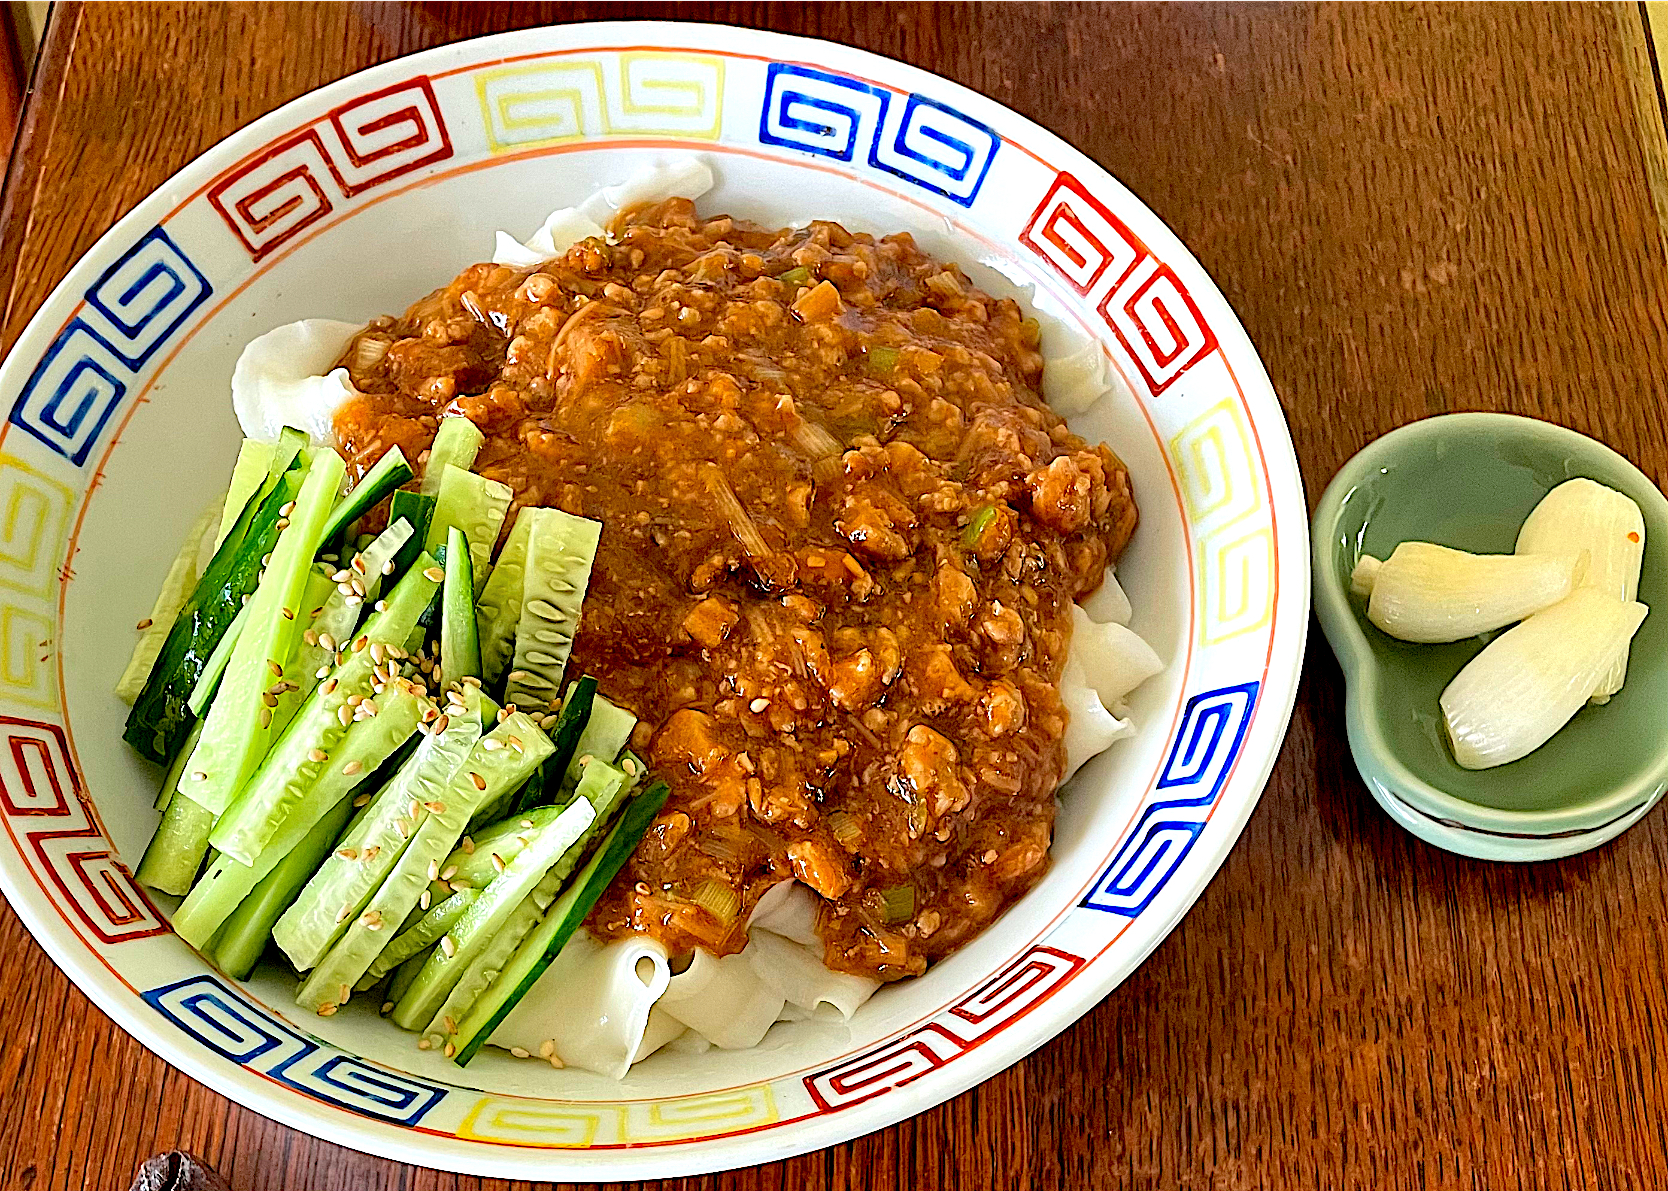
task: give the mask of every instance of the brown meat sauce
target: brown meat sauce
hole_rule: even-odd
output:
[[[824,898],[819,924],[829,967],[888,980],[915,974],[980,931],[1045,872],[1066,716],[1056,690],[1070,633],[1070,603],[1092,591],[1133,530],[1137,515],[1126,470],[1107,448],[1089,446],[1041,401],[1036,328],[1012,301],[992,299],[899,234],[876,240],[825,222],[773,232],[724,217],[701,221],[688,201],[674,200],[617,219],[611,243],[588,240],[534,271],[478,264],[398,317],[374,321],[343,357],[361,393],[336,419],[342,450],[361,473],[393,444],[420,462],[442,413],[469,416],[487,435],[476,470],[515,489],[517,505],[553,505],[606,526],[569,672],[595,674],[603,693],[642,719],[635,742],[673,789],[669,803],[589,922],[604,939],[642,930],[680,953],[698,945],[721,955],[743,946],[745,918],[766,888],[795,876]]]

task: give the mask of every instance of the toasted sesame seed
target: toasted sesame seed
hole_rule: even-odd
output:
[[[328,754],[323,750],[315,747],[309,750],[308,755],[309,760],[320,763],[324,762],[328,760]]]
[[[503,748],[503,743],[494,738],[489,737],[481,741],[482,748],[487,751],[495,751]]]
[[[362,859],[369,861],[375,858],[380,851],[380,845],[373,845],[363,850]]]
[[[425,911],[430,908],[431,898],[431,891],[425,887],[422,892],[419,899],[419,907]]]
[[[276,523],[276,528],[281,531],[287,528],[290,523],[287,517],[280,517]]]
[[[475,886],[471,882],[460,879],[456,879],[449,882],[449,886],[453,892],[461,892],[473,889]]]
[[[622,759],[621,768],[629,776],[636,776],[638,767],[636,763],[630,756]]]
[[[555,1043],[553,1039],[547,1039],[540,1044],[539,1051],[540,1057],[549,1058],[555,1053]]]
[[[493,853],[490,858],[493,866],[497,872],[502,873],[506,867],[504,860],[497,853]]]
[[[559,1056],[553,1054],[547,1059],[552,1067],[559,1070],[565,1068],[565,1064]]]
[[[428,801],[423,804],[431,813],[438,815],[444,814],[446,810],[446,803],[436,800],[434,801]]]
[[[530,1052],[518,1046],[514,1046],[509,1049],[512,1056],[518,1059],[527,1059],[531,1057]]]
[[[391,559],[383,563],[380,573],[384,576],[389,576],[393,574],[395,567],[393,560]]]
[[[474,841],[470,835],[464,835],[460,842],[460,846],[466,855],[473,854],[475,847]]]
[[[280,508],[279,513],[281,517],[288,517],[294,512],[296,505],[296,501],[290,501]]]
[[[350,584],[345,581],[339,581],[336,586],[337,593],[345,596],[353,594],[353,590]]]
[[[288,620],[295,620],[295,611],[287,606],[280,609],[284,618]]]
[[[267,707],[263,707],[260,712],[259,719],[260,726],[263,730],[269,728],[272,722],[272,709]]]
[[[353,907],[351,903],[344,903],[339,910],[335,920],[338,923],[344,922],[352,915]]]
[[[471,675],[472,676],[463,676],[460,680],[461,685],[470,687],[479,688],[483,685],[480,679]]]
[[[317,639],[318,644],[327,650],[334,652],[337,647],[336,642],[333,636],[327,632],[320,632]]]
[[[444,881],[450,881],[457,871],[458,865],[449,865],[438,874],[438,879]]]
[[[343,727],[349,727],[353,721],[353,708],[345,703],[337,708],[337,717]]]
[[[357,848],[346,847],[339,850],[336,855],[341,858],[348,861],[353,861],[358,859],[359,854]]]
[[[323,612],[323,605],[311,609],[309,616],[315,619]]]
[[[319,1007],[317,1011],[318,1015],[322,1017],[326,1017],[333,1016],[339,1007],[333,1003],[326,1002]]]
[[[594,759],[593,755],[589,754],[584,754],[579,757],[578,764],[581,768],[587,767]]]
[[[330,678],[324,684],[322,688],[322,693],[329,696],[339,685],[338,680],[334,678]]]
[[[404,818],[396,820],[396,828],[403,839],[409,839],[411,830],[410,826]]]
[[[380,1012],[385,1015],[393,1011],[394,1005],[394,1001],[388,1001],[383,1003],[380,1009]]]
[[[560,719],[559,715],[555,714],[550,714],[543,717],[539,723],[540,728],[547,730],[554,727]]]
[[[381,642],[372,642],[369,647],[369,651],[374,665],[379,665],[383,663],[385,659],[385,651]]]
[[[753,699],[749,706],[750,710],[756,713],[763,712],[769,705],[769,699],[762,697]]]
[[[387,604],[385,600],[379,600],[372,606],[376,612],[385,612],[387,609]]]
[[[457,1031],[457,1025],[455,1019],[450,1015],[444,1015],[442,1020],[445,1029],[448,1034],[455,1034]]]
[[[456,1052],[456,1046],[448,1040],[443,1047],[443,1055],[447,1058],[451,1058],[455,1056]]]
[[[362,555],[355,554],[350,562],[350,566],[361,575],[367,574],[367,568]]]
[[[430,567],[425,569],[424,576],[434,582],[442,582],[445,576],[444,571],[438,567]]]
[[[530,828],[534,826],[533,821],[529,818],[524,818],[519,821],[519,826],[526,828]]]
[[[206,781],[208,777],[207,773],[203,771],[193,771],[190,776],[191,780],[199,782]]]
[[[440,945],[443,952],[447,958],[451,958],[455,956],[457,949],[457,945],[451,936],[449,934],[442,936],[440,941]]]
[[[351,991],[350,986],[346,983],[340,984],[340,991],[339,1002],[346,1003],[349,999]]]
[[[346,776],[354,776],[361,772],[363,768],[362,762],[356,760],[352,760],[342,767],[342,774]]]
[[[150,628],[154,623],[152,618],[148,617],[138,621],[135,627],[139,632]]]
[[[477,789],[483,791],[488,787],[484,777],[472,771],[469,774],[470,779]]]
[[[432,1048],[432,1044],[428,1038],[424,1037],[419,1040],[418,1045],[418,1049],[426,1051]]]
[[[357,594],[349,594],[344,599],[344,604],[349,607],[356,607],[363,602],[363,598]]]
[[[519,670],[512,670],[506,675],[506,679],[511,682],[521,681],[527,678],[529,675],[527,671]]]
[[[438,733],[444,733],[450,725],[450,716],[442,713],[434,723],[434,730]]]
[[[369,639],[367,635],[362,635],[354,641],[353,646],[355,652],[364,650],[369,645]]]
[[[352,805],[356,808],[361,808],[369,803],[372,797],[371,793],[365,793],[355,797]]]
[[[434,881],[439,879],[439,864],[437,860],[431,859],[427,869],[429,880]]]

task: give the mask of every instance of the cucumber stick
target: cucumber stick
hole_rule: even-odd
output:
[[[433,907],[409,927],[396,936],[375,959],[355,986],[353,991],[367,991],[389,972],[432,947],[457,921],[480,894],[478,888],[459,891]]]
[[[413,477],[412,469],[399,448],[390,447],[335,508],[322,535],[322,541],[333,541],[380,501]]]
[[[272,710],[277,698],[266,694],[274,684],[274,674],[290,662],[301,631],[299,615],[309,579],[310,565],[338,492],[345,468],[335,451],[317,452],[262,577],[249,603],[248,621],[240,634],[188,769],[192,798],[217,815],[227,810],[276,738]]]
[[[526,784],[518,794],[515,809],[520,811],[530,807],[563,803],[561,793],[566,771],[576,752],[580,737],[589,718],[596,695],[597,682],[593,677],[586,675],[570,683],[562,700],[557,722],[549,730],[554,752],[537,775]]]
[[[128,663],[115,688],[115,694],[131,706],[142,692],[176,618],[195,587],[198,578],[197,559],[204,539],[219,520],[221,509],[220,503],[216,502],[204,512],[188,534],[166,576]]]
[[[376,706],[377,671],[399,665],[385,651],[385,646],[403,641],[437,585],[421,565],[410,570],[393,592],[384,612],[373,616],[328,680],[315,689],[287,730],[216,825],[212,841],[215,847],[246,864],[253,863],[283,824],[291,808],[304,798],[319,772],[333,772],[346,760],[336,758],[337,749],[367,698]],[[190,795],[203,783],[189,771],[181,788]],[[400,689],[402,681],[384,685],[384,691]],[[367,763],[365,773],[376,767]]]
[[[321,819],[296,848],[286,855],[252,890],[215,936],[210,949],[211,958],[222,971],[237,979],[246,979],[264,951],[275,924],[293,902],[311,874],[330,853],[352,813],[351,800],[344,798]]]
[[[490,558],[513,494],[508,486],[451,465],[444,465],[436,493],[436,503],[425,538],[425,548],[431,552],[446,541],[448,530],[453,527],[460,529],[468,541],[472,565],[479,582],[484,584],[490,565]]]
[[[548,752],[548,745],[533,722],[521,713],[513,713],[474,746],[460,771],[433,798],[435,809],[424,815],[405,850],[360,915],[352,919],[344,933],[312,971],[297,994],[297,1003],[313,1012],[346,999],[342,987],[357,984],[419,900],[428,884],[430,864],[436,864],[455,846],[470,816],[481,802],[522,781]],[[511,737],[526,743],[519,749],[508,745]]]
[[[392,688],[377,715],[354,723],[334,750],[330,763],[322,767],[289,811],[278,829],[251,865],[223,852],[210,865],[175,912],[172,922],[176,932],[191,945],[202,948],[259,882],[312,831],[313,827],[359,784],[362,774],[372,772],[414,732],[424,703],[408,684]]]
[[[475,956],[425,1030],[443,1049],[449,1042],[455,1049],[457,1023],[464,1019],[479,997],[487,991],[518,947],[541,919],[568,878],[586,857],[591,843],[606,832],[630,783],[625,774],[599,762],[589,766],[576,801],[590,803],[596,812],[592,822],[506,919],[483,949]]]
[[[264,482],[207,566],[170,629],[158,659],[127,720],[123,738],[145,757],[165,766],[173,760],[190,728],[192,717],[186,704],[204,666],[248,595],[255,589],[263,559],[279,537],[280,509],[296,497],[304,472],[299,466]],[[274,467],[284,456],[282,451],[274,457]]]
[[[466,677],[480,678],[481,666],[475,611],[475,593],[471,552],[463,532],[455,526],[448,528],[447,553],[441,603],[440,659],[441,663],[440,683],[444,689]]]
[[[134,875],[141,884],[166,893],[181,895],[188,891],[196,877],[207,851],[214,815],[186,796],[177,793],[170,801]]]
[[[535,518],[531,509],[524,507],[518,511],[512,528],[484,585],[476,608],[483,681],[494,686],[501,677],[513,654],[515,632],[520,619],[528,541]]]
[[[562,778],[562,788],[568,790],[577,787],[581,782],[587,767],[595,761],[612,762],[625,747],[637,722],[635,716],[598,694],[593,700],[589,716],[579,736]]]
[[[585,867],[516,950],[486,992],[480,996],[452,1036],[453,1060],[460,1065],[467,1064],[506,1016],[545,971],[628,860],[670,793],[664,782],[657,782],[628,801],[619,821]]]
[[[447,898],[458,884],[478,890],[486,887],[499,875],[493,856],[507,865],[540,830],[558,817],[561,807],[540,807],[525,814],[497,821],[472,835],[469,852],[457,847],[442,863],[440,871],[453,873],[447,880],[431,882],[431,896],[436,899]]]
[[[523,599],[515,635],[513,666],[506,678],[505,699],[523,708],[551,708],[560,693],[563,670],[570,654],[602,528],[598,522],[571,516],[557,509],[533,509],[534,522],[530,528],[523,585]]]
[[[424,495],[437,496],[445,466],[453,466],[467,472],[471,469],[484,439],[484,434],[466,417],[454,415],[440,419],[435,437],[429,450],[420,490]]]
[[[426,813],[421,804],[449,783],[481,736],[480,723],[472,717],[456,717],[442,733],[427,734],[394,778],[380,790],[342,842],[342,849],[325,859],[295,902],[273,928],[273,938],[300,972],[313,968],[345,931],[347,920],[360,914],[401,856],[420,817]]]
[[[459,979],[525,897],[529,895],[563,854],[581,837],[596,817],[592,805],[578,798],[556,820],[539,831],[538,835],[508,864],[499,878],[474,902],[447,936],[456,946],[432,952],[415,982],[395,1008],[392,1019],[404,1028],[416,1030],[430,1025]]]
[[[192,727],[185,743],[165,774],[159,793],[154,803],[155,809],[165,812],[177,790],[178,783],[185,771],[185,765],[201,731],[202,724],[199,719]]]
[[[232,472],[216,532],[216,548],[223,543],[247,505],[269,476],[278,449],[276,444],[244,438]]]
[[[244,605],[228,625],[204,666],[187,700],[187,706],[193,715],[201,718],[208,708],[218,688],[238,639],[248,619],[248,605]],[[200,721],[190,741],[190,747],[193,752],[201,733]],[[180,760],[177,766],[183,770],[184,760]]]
[[[389,523],[403,519],[413,528],[414,536],[395,557],[395,571],[401,573],[405,571],[420,551],[425,540],[435,504],[434,497],[402,489],[394,492],[390,498]]]

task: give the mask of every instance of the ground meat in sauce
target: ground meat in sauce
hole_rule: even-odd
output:
[[[900,234],[877,240],[826,222],[774,232],[724,217],[702,221],[684,199],[621,215],[608,242],[588,239],[535,271],[477,264],[397,318],[377,319],[343,356],[361,393],[336,419],[342,450],[360,473],[393,444],[420,462],[442,413],[467,415],[487,435],[476,470],[515,489],[517,505],[556,506],[606,526],[569,672],[595,674],[602,692],[643,720],[634,741],[671,785],[672,798],[588,924],[603,939],[645,931],[679,954],[697,945],[723,955],[745,944],[744,921],[766,888],[794,876],[825,898],[819,924],[829,967],[888,980],[916,974],[981,930],[1045,872],[1066,717],[1056,689],[1070,632],[1070,602],[1093,591],[1135,527],[1128,472],[1105,446],[1089,446],[1041,401],[1036,328],[1013,302],[990,298]],[[702,906],[735,906],[728,922]]]

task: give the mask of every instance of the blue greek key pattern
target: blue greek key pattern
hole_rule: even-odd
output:
[[[166,1019],[222,1057],[270,1077],[308,1095],[347,1110],[395,1124],[413,1126],[445,1098],[448,1089],[383,1069],[311,1040],[261,1011],[215,978],[201,975],[142,993],[144,999]]]
[[[1251,682],[1196,694],[1188,702],[1169,757],[1129,838],[1081,904],[1086,907],[1132,918],[1144,911],[1179,867],[1205,825],[1209,807],[1214,804],[1243,745],[1261,684]]]
[[[758,133],[761,142],[852,163],[866,143],[868,164],[969,208],[973,204],[1000,146],[1002,138],[985,124],[921,93],[901,97],[887,89],[839,74],[794,64],[772,63],[768,69],[766,91]]]
[[[161,227],[154,228],[105,271],[84,294],[86,304],[46,350],[10,414],[10,421],[77,466],[84,464],[127,395],[133,380],[154,354],[212,293],[212,286]]]

